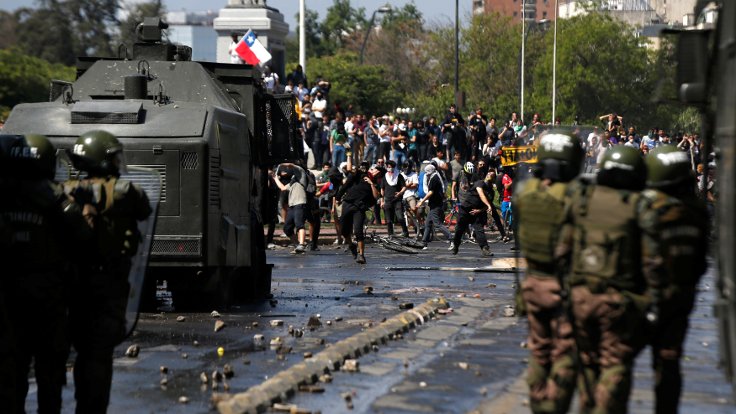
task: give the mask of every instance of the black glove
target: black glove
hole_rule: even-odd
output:
[[[71,195],[80,206],[87,204],[94,204],[94,196],[93,192],[90,187],[82,186],[77,186],[72,190]]]

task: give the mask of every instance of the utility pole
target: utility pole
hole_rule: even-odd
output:
[[[551,122],[554,124],[556,120],[556,72],[557,38],[557,25],[558,13],[559,5],[558,0],[555,0],[555,16],[554,29],[553,52],[553,63],[552,86],[552,117]]]
[[[455,104],[459,112],[461,106],[459,88],[459,0],[455,0],[455,75],[454,84]]]
[[[524,79],[525,53],[525,45],[526,39],[525,35],[526,31],[526,0],[522,0],[522,37],[521,48],[520,79],[520,121],[524,121]]]
[[[306,72],[306,39],[305,16],[305,0],[300,0],[299,31],[299,62],[302,67],[304,75]]]

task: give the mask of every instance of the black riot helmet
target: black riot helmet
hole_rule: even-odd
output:
[[[108,132],[100,130],[94,130],[83,133],[77,140],[72,151],[69,155],[75,168],[81,171],[85,171],[91,176],[119,176],[125,165],[122,158],[123,146],[114,135]]]
[[[44,135],[29,134],[27,135],[0,135],[0,176],[5,177],[18,177],[30,179],[54,179],[56,168],[56,149]]]
[[[647,187],[665,190],[679,186],[686,181],[694,182],[694,173],[691,166],[691,160],[688,154],[671,145],[662,145],[652,150],[646,158],[647,174]]]
[[[645,162],[637,149],[626,146],[619,145],[606,149],[606,150],[599,164],[599,170],[597,174],[597,183],[601,185],[613,188],[627,190],[640,191],[644,189],[647,174]]]
[[[583,150],[577,137],[567,134],[552,131],[541,138],[537,149],[538,167],[537,176],[557,182],[568,182],[578,175],[580,171],[584,155]]]

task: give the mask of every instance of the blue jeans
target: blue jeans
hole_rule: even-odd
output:
[[[341,145],[334,145],[333,148],[332,161],[332,165],[335,166],[339,166],[339,164],[346,161],[347,160],[345,152],[345,147]]]
[[[513,217],[512,213],[511,202],[509,201],[502,201],[501,206],[501,211],[503,219],[505,220],[507,225],[510,228],[513,223]]]
[[[392,153],[391,159],[395,162],[396,162],[397,167],[401,168],[401,167],[407,160],[407,156],[405,152],[400,150],[393,150]]]
[[[364,152],[363,160],[368,162],[372,164],[376,163],[378,148],[379,147],[375,144],[371,143],[369,145],[365,147]]]

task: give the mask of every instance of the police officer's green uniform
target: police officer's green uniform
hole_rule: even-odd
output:
[[[581,411],[597,413],[626,413],[631,386],[633,361],[645,344],[646,324],[645,312],[650,305],[647,283],[642,268],[642,262],[648,260],[642,246],[643,223],[639,221],[638,210],[646,176],[644,161],[634,148],[617,146],[607,150],[601,161],[596,184],[583,184],[582,180],[577,180],[566,215],[566,222],[555,254],[562,263],[569,263],[568,283],[571,287],[571,298],[575,330],[582,368],[578,387],[581,397]]]
[[[0,232],[2,236],[0,258],[3,268],[0,280],[0,300],[6,307],[0,310],[1,343],[0,385],[3,398],[0,405],[10,412],[23,412],[28,386],[29,369],[32,359],[38,390],[38,412],[59,412],[61,408],[61,390],[65,382],[65,365],[68,354],[68,347],[65,291],[70,273],[68,258],[72,247],[91,237],[91,233],[82,216],[80,207],[63,192],[61,186],[53,181],[56,165],[55,149],[45,137],[39,135],[13,136],[0,136],[3,142],[0,160],[2,171],[0,178]]]
[[[651,342],[653,367],[655,371],[656,413],[676,413],[682,386],[682,378],[679,363],[688,326],[688,318],[695,301],[697,283],[707,267],[706,258],[708,245],[709,223],[707,210],[703,202],[695,193],[695,181],[688,154],[672,146],[661,146],[651,151],[646,160],[648,173],[647,188],[642,194],[644,202],[641,214],[649,229],[643,238],[644,247],[651,252],[652,259],[644,263],[645,272],[652,275],[647,278],[659,280],[661,284],[661,295],[657,301],[658,316]]]
[[[579,172],[584,152],[577,138],[553,132],[543,137],[540,141],[537,154],[539,162],[536,177],[519,184],[514,207],[518,225],[518,239],[522,253],[527,263],[527,274],[521,285],[521,293],[529,323],[529,336],[528,343],[531,353],[527,377],[530,393],[530,407],[534,413],[567,413],[575,389],[576,373],[574,339],[572,333],[572,326],[563,303],[563,287],[556,272],[553,254],[563,222],[568,184]]]
[[[94,235],[94,249],[84,256],[85,263],[73,291],[74,296],[69,309],[72,329],[72,342],[77,352],[74,368],[76,413],[105,412],[108,404],[112,375],[112,359],[114,347],[124,339],[126,326],[125,315],[129,290],[128,276],[131,265],[131,257],[136,254],[141,237],[136,222],[146,219],[152,212],[145,192],[135,184],[119,179],[122,162],[122,146],[112,134],[102,131],[90,131],[79,137],[70,156],[76,169],[87,173],[87,178],[65,182],[65,191],[72,192],[76,188],[89,188],[94,195],[94,199],[84,206],[85,217],[92,224]]]

